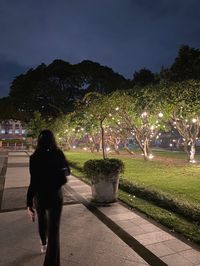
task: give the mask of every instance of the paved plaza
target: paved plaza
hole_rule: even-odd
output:
[[[61,266],[120,266],[165,265],[182,266],[191,265],[200,266],[200,249],[186,241],[182,241],[163,227],[159,225],[135,211],[130,209],[120,202],[104,206],[98,206],[91,203],[91,190],[89,186],[73,176],[70,176],[68,184],[64,186],[64,204],[61,225]],[[0,266],[38,266],[43,265],[44,256],[40,252],[40,246],[37,228],[37,222],[33,223],[30,220],[26,212],[26,197],[27,187],[29,183],[29,174],[28,167],[29,157],[28,153],[20,151],[10,152],[0,152]]]

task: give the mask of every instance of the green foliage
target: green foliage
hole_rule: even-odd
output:
[[[132,81],[134,85],[143,86],[145,86],[149,84],[155,84],[157,82],[156,77],[156,75],[149,70],[145,68],[144,68],[139,71],[135,71],[133,77],[133,81]]]
[[[120,188],[130,194],[137,196],[146,200],[149,200],[155,203],[156,205],[166,209],[177,213],[192,221],[200,222],[200,208],[199,204],[194,204],[183,202],[172,196],[166,193],[159,191],[154,190],[137,184],[129,181],[123,178],[120,182]]]
[[[33,117],[27,125],[28,133],[28,135],[34,138],[37,138],[40,132],[45,129],[47,128],[47,124],[45,120],[42,118],[41,114],[37,111],[35,111],[33,115]]]
[[[84,163],[84,171],[88,177],[92,178],[93,177],[97,176],[101,176],[106,179],[112,178],[113,175],[117,175],[124,172],[124,165],[122,161],[118,159],[103,159],[101,160],[90,160]]]
[[[174,63],[172,65],[169,70],[168,77],[169,80],[176,81],[182,81],[192,79],[200,80],[200,50],[198,49],[191,48],[187,45],[182,45],[179,50],[178,55],[175,59]]]

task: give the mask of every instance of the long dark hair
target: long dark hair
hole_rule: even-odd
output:
[[[42,130],[39,135],[38,137],[37,148],[36,146],[36,151],[43,151],[56,150],[58,149],[56,141],[53,133],[52,132],[52,131],[45,129],[47,130]]]

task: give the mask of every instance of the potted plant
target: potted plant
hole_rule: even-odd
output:
[[[86,174],[90,179],[91,177],[92,187],[92,200],[96,202],[108,203],[116,201],[117,197],[118,187],[120,174],[122,173],[124,169],[124,165],[122,161],[117,159],[101,159],[99,160],[91,160],[87,161],[84,165],[84,170]]]

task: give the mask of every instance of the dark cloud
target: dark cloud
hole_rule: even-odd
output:
[[[56,1],[50,0],[20,0],[16,1],[12,0],[1,0],[0,11],[0,31],[1,37],[0,48],[0,52],[7,61],[3,60],[1,64],[8,61],[16,63],[16,75],[20,66],[36,66],[42,62],[49,63],[56,58],[59,58],[74,63],[78,62],[85,59],[89,59],[111,67],[116,71],[121,73],[127,77],[131,77],[134,71],[144,67],[148,68],[154,71],[159,71],[162,65],[167,66],[171,64],[181,44],[187,44],[198,49],[200,45],[200,19],[199,15],[200,3],[198,0],[103,0],[60,0]],[[0,72],[0,84],[4,81]],[[7,77],[4,82],[9,81]]]

